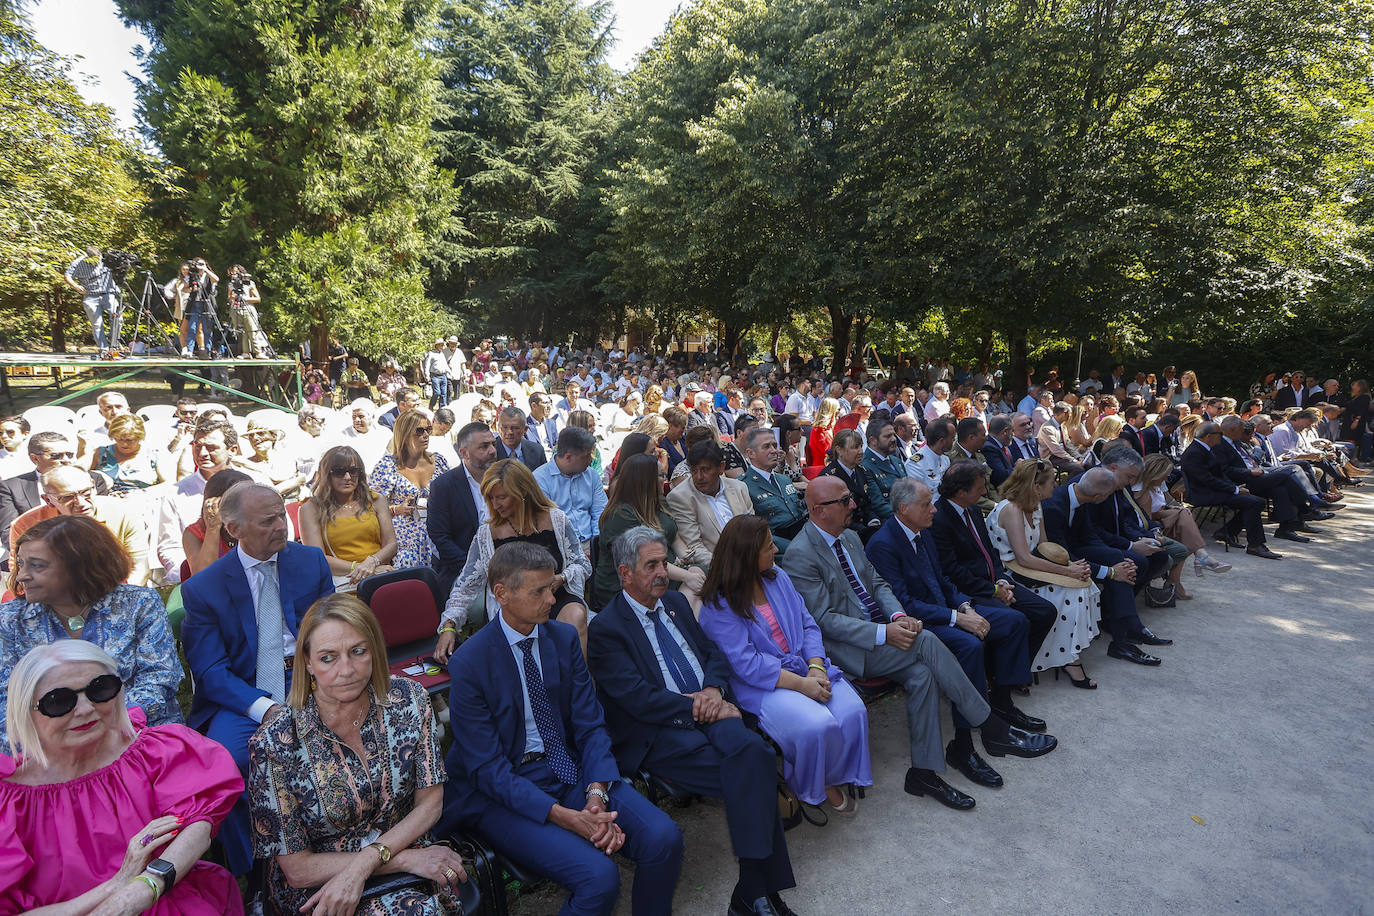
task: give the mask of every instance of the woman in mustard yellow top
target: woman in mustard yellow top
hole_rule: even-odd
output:
[[[337,446],[327,450],[321,458],[312,487],[313,498],[301,505],[300,517],[301,537],[304,543],[321,549],[325,554],[337,587],[356,584],[369,576],[390,570],[397,544],[390,511],[386,501],[377,497],[368,488],[364,463],[358,452],[348,446]]]

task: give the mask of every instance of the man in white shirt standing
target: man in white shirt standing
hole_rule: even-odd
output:
[[[450,366],[444,347],[444,340],[441,338],[436,340],[422,363],[422,372],[424,381],[431,385],[432,393],[429,402],[430,410],[447,405],[449,398],[449,378]]]

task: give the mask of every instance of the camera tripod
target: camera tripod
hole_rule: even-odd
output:
[[[168,320],[175,322],[175,317],[166,304],[158,284],[154,281],[151,271],[146,270],[142,271],[145,281],[141,294],[135,294],[126,281],[123,285],[124,290],[133,295],[138,307],[135,319],[134,332],[130,342],[130,348],[139,341],[143,331],[143,323],[146,318],[150,335],[159,323],[153,312],[153,303],[160,302]],[[166,345],[176,351],[178,341],[175,335],[169,335]]]

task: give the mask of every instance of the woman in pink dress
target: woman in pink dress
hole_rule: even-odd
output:
[[[141,709],[126,710],[115,661],[99,647],[82,640],[64,640],[32,649],[15,667],[9,681],[7,722],[16,757],[0,755],[0,913],[19,913],[59,904],[92,916],[135,914],[242,914],[243,907],[236,882],[224,868],[200,860],[221,821],[243,791],[243,781],[226,749],[181,724],[147,727]]]

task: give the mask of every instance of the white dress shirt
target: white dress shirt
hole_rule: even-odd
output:
[[[518,644],[525,639],[532,637],[536,639],[532,654],[536,666],[542,680],[543,674],[539,639],[542,627],[537,625],[528,636],[521,634],[510,626],[498,611],[496,619],[506,638],[514,659],[522,694],[525,740],[525,753],[543,753],[545,748],[536,723],[531,704],[525,674],[523,651]]]

